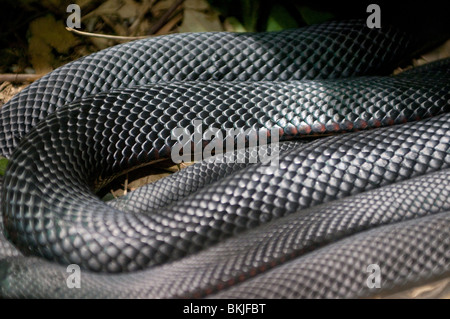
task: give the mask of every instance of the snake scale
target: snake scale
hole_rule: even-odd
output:
[[[344,298],[369,297],[398,290],[448,276],[450,272],[450,150],[450,59],[442,60],[395,75],[386,75],[419,46],[415,38],[394,27],[367,28],[364,21],[350,20],[323,23],[294,30],[263,33],[194,33],[169,35],[122,44],[79,59],[53,71],[29,86],[0,109],[0,152],[11,159],[1,186],[0,255],[0,297],[11,298]],[[236,150],[209,158],[114,201],[102,202],[95,193],[99,183],[134,167],[168,157],[178,141],[170,134],[179,127],[192,137],[196,131],[193,121],[199,120],[203,128],[267,130],[277,129],[281,143]],[[82,268],[81,288],[69,289],[67,279],[66,265],[75,263]],[[377,264],[382,272],[379,290],[367,286],[367,266]],[[278,146],[277,165],[250,161]]]

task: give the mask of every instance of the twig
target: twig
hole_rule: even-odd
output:
[[[110,193],[112,194],[115,199],[119,198],[117,197],[112,189],[110,189]]]
[[[31,82],[32,82],[42,77],[45,74],[0,74],[0,82],[6,82],[6,81],[14,83]]]
[[[128,187],[128,174],[127,172],[126,177],[124,184],[124,194],[122,195],[127,195]]]
[[[80,35],[93,37],[109,39],[118,40],[122,40],[129,41],[134,40],[143,39],[151,37],[152,36],[123,36],[107,35],[82,31],[77,30],[66,26],[66,30],[73,32]]]
[[[160,18],[155,24],[153,24],[148,33],[149,35],[153,35],[154,34],[166,24],[171,16],[175,11],[184,1],[185,0],[177,0]]]

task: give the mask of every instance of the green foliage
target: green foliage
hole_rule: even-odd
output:
[[[293,1],[243,0],[209,0],[210,4],[219,11],[222,15],[228,19],[231,17],[235,18],[243,27],[245,31],[273,31],[298,27],[303,25],[320,23],[334,18],[334,14],[325,10],[319,10],[310,6],[304,1],[299,0]]]
[[[265,1],[261,0],[209,0],[209,3],[221,13],[225,17],[235,17],[244,28],[245,31],[257,31],[257,26],[258,20],[262,6],[260,5]]]
[[[313,24],[322,23],[329,20],[333,18],[335,16],[331,13],[326,11],[319,11],[313,8],[306,6],[297,6],[297,8],[301,15],[303,19],[308,25]]]
[[[4,176],[8,163],[9,162],[8,159],[1,157],[0,158],[0,176]]]
[[[284,6],[278,5],[274,5],[271,10],[268,18],[267,23],[266,31],[276,31],[286,29],[295,28],[299,27],[299,23],[295,19]]]

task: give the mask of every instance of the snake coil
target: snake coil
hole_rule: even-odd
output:
[[[392,76],[385,73],[418,47],[413,38],[397,28],[368,29],[362,21],[339,21],[279,32],[246,34],[222,33],[179,34],[142,40],[112,47],[63,66],[24,89],[0,110],[0,152],[11,159],[2,185],[0,234],[0,297],[69,298],[93,297],[112,298],[236,297],[241,298],[352,298],[390,292],[450,275],[450,184],[450,59],[442,60]],[[249,161],[274,146],[243,149],[209,158],[114,201],[104,203],[95,194],[96,181],[105,180],[125,170],[167,157],[177,142],[171,134],[175,128],[183,128],[193,141],[196,119],[206,128],[264,131],[275,129],[281,133],[277,166]],[[66,289],[67,264],[78,264],[84,271],[82,289]],[[367,265],[377,264],[383,273],[380,291],[367,287]]]

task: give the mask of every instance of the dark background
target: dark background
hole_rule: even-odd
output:
[[[354,1],[288,0],[271,1],[267,0],[208,0],[212,7],[218,11],[222,20],[231,16],[236,18],[247,31],[266,31],[274,28],[269,22],[271,18],[278,21],[278,28],[293,28],[334,19],[362,18],[366,19],[370,13],[366,13],[367,6],[372,3],[378,4],[381,8],[381,19],[382,25],[386,23],[394,24],[406,30],[415,34],[417,39],[424,43],[424,48],[430,48],[450,38],[450,20],[449,1],[388,1],[384,0]],[[51,15],[57,20],[63,22],[67,17],[66,8],[68,4],[78,2],[75,0],[2,0],[0,4],[0,73],[23,73],[27,68],[32,69],[28,47],[31,36],[29,28],[30,22],[40,17]],[[57,59],[52,68],[68,62],[98,49],[91,46],[87,50],[73,49],[68,53],[55,52]],[[82,15],[99,6],[106,1],[90,0],[85,0]],[[107,34],[114,34],[112,29],[100,24],[95,31]],[[87,42],[83,43],[86,39],[80,39],[80,45],[90,46]],[[150,21],[153,17],[149,13],[147,17]],[[148,35],[151,30],[139,35]],[[144,0],[133,0],[139,3]],[[85,30],[84,24],[80,30]]]

